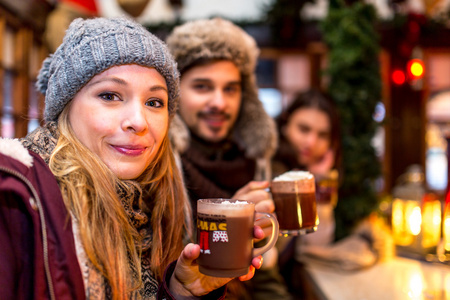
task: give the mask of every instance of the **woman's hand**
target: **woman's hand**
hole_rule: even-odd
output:
[[[323,175],[328,173],[332,168],[334,164],[334,153],[330,148],[321,159],[317,162],[308,166],[308,171],[316,175]]]
[[[186,297],[199,296],[205,295],[223,286],[234,278],[221,278],[208,276],[200,273],[198,265],[196,261],[200,254],[200,249],[199,245],[190,243],[184,249],[179,257],[173,274],[170,281],[169,289],[173,295]],[[259,269],[262,265],[262,257],[259,256],[252,259],[252,263],[247,274],[239,277],[239,280],[244,281],[251,279],[255,273],[255,269]],[[255,238],[263,238],[264,234],[261,228],[255,225],[254,232]]]

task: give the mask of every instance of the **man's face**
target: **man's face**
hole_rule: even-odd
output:
[[[242,92],[241,87],[241,76],[239,70],[233,62],[223,60],[199,66],[193,67],[184,73],[181,79],[181,97],[179,109],[180,115],[189,128],[194,134],[207,141],[214,142],[219,142],[226,138],[233,126],[239,114],[240,109]]]

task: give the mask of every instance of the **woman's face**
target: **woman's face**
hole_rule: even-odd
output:
[[[294,148],[297,154],[298,162],[303,165],[308,166],[314,163],[317,163],[329,149],[330,147],[331,124],[328,115],[324,112],[315,108],[300,108],[292,113],[287,123],[283,129],[283,133],[288,141]]]
[[[169,120],[168,105],[168,92],[165,80],[155,69],[136,65],[124,65],[113,67],[93,77],[76,95],[72,101],[69,113],[69,120],[76,136],[83,144],[93,152],[121,179],[134,179],[141,175],[155,157],[167,132]]]

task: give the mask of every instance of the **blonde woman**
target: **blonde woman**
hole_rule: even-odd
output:
[[[195,260],[199,254],[199,246],[194,244],[184,245],[186,233],[190,231],[190,208],[179,172],[174,160],[168,137],[169,123],[175,112],[179,96],[178,75],[176,64],[163,43],[140,25],[124,18],[110,19],[97,18],[89,20],[77,19],[71,24],[60,47],[45,61],[38,77],[37,87],[45,96],[45,124],[21,140],[0,140],[0,245],[0,294],[3,299],[167,299],[202,296],[220,299],[226,294],[224,286],[230,279],[208,277],[199,273]],[[240,280],[246,280],[253,277],[253,269]],[[259,239],[264,235],[258,227],[254,233]],[[260,257],[253,260],[254,267],[261,264]]]

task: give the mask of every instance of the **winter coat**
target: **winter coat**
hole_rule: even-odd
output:
[[[85,289],[76,251],[70,216],[65,206],[57,181],[43,159],[37,154],[24,148],[18,140],[0,139],[0,275],[0,298],[8,300],[35,299],[85,299]],[[167,268],[157,294],[157,299],[174,299],[167,288],[176,265],[175,260]],[[201,299],[223,299],[227,288],[223,287],[207,295]]]
[[[40,156],[25,149],[17,140],[0,139],[0,245],[0,294],[2,299],[85,299],[84,285],[76,253],[71,223],[56,179]]]

